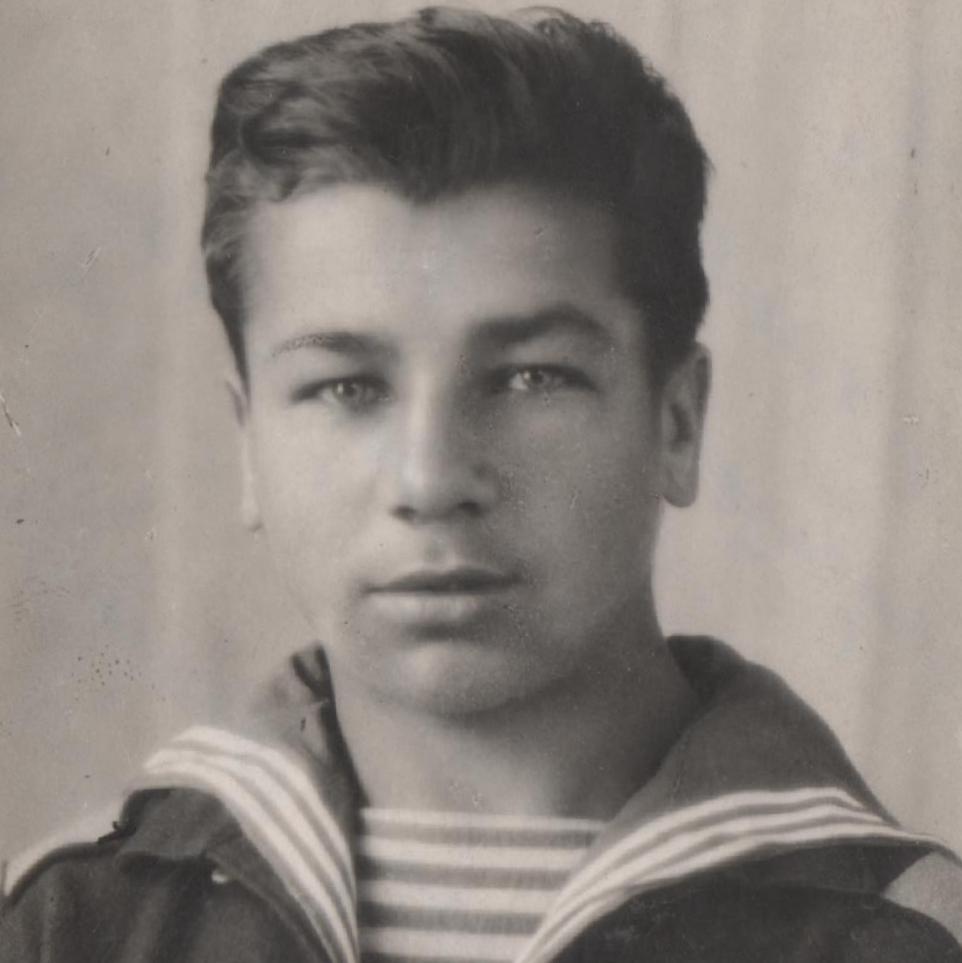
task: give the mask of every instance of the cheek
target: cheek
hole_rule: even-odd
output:
[[[310,590],[324,594],[337,569],[335,560],[344,560],[358,531],[359,517],[366,510],[362,467],[346,456],[331,457],[325,453],[330,450],[309,437],[294,437],[283,439],[272,439],[259,446],[255,466],[255,485],[265,530],[279,565],[286,571],[294,584],[311,583]]]
[[[339,514],[338,507],[349,509],[352,496],[357,496],[365,475],[370,472],[369,458],[362,447],[302,417],[290,415],[263,420],[255,436],[254,469],[259,497],[278,521],[294,516],[300,524],[309,525],[335,521]]]
[[[545,556],[553,567],[565,569],[578,584],[597,586],[629,571],[633,580],[652,549],[660,511],[652,446],[634,424],[634,444],[629,431],[599,430],[599,426],[583,425],[558,437],[547,437],[525,449],[512,466],[517,512],[537,552]]]
[[[510,485],[527,499],[557,507],[558,502],[570,501],[575,517],[586,514],[600,519],[637,509],[657,488],[657,455],[653,441],[639,425],[638,418],[590,417],[576,410],[570,418],[562,410],[542,419],[536,430],[515,431],[505,436],[511,440],[501,448],[501,464]]]

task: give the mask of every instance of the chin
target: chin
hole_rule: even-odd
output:
[[[526,660],[514,658],[496,647],[467,645],[460,640],[456,643],[432,642],[407,653],[387,679],[382,677],[378,686],[382,696],[415,711],[441,716],[460,717],[486,713],[533,696],[540,686]]]

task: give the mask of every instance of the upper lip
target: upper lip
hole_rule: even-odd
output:
[[[507,586],[515,580],[513,576],[497,570],[481,566],[469,565],[460,565],[441,569],[427,568],[413,570],[393,579],[375,585],[372,591],[385,592],[466,592],[491,591]]]

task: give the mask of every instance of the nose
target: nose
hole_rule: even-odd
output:
[[[498,499],[499,485],[490,456],[491,452],[475,418],[454,400],[441,395],[413,400],[409,406],[400,406],[398,422],[387,441],[388,455],[384,476],[390,510],[396,517],[411,523],[424,523],[449,519],[457,516],[478,517],[486,513]]]

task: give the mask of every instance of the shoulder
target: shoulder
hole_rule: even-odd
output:
[[[0,854],[0,905],[8,901],[21,885],[50,861],[63,854],[79,852],[116,832],[118,819],[122,806],[119,800],[97,808],[43,838],[30,846],[11,855]]]
[[[89,813],[0,864],[0,905],[5,909],[18,904],[36,888],[93,875],[104,881],[127,867],[152,866],[159,875],[164,866],[207,864],[207,853],[213,843],[227,835],[237,835],[239,831],[231,816],[217,800],[203,793],[187,789],[146,789]]]
[[[133,934],[143,935],[152,918],[170,914],[171,903],[199,895],[193,879],[206,884],[196,865],[135,858],[128,845],[136,827],[132,822],[125,824],[116,805],[94,813],[56,833],[7,862],[4,898],[0,912],[0,959],[32,960],[124,959],[120,949],[128,944]]]
[[[710,880],[642,895],[590,933],[581,947],[584,959],[603,959],[611,963],[627,963],[641,958],[668,961],[710,958],[717,963],[768,963],[773,960],[792,960],[798,963],[962,963],[962,948],[947,930],[926,914],[896,904],[879,895],[794,883],[759,884],[723,874]]]
[[[9,888],[0,911],[0,958],[26,960],[42,958],[53,960],[112,958],[114,949],[123,939],[121,920],[132,915],[139,895],[118,870],[117,856],[121,845],[121,839],[108,837],[90,841],[68,838],[74,834],[63,833],[50,840],[52,847],[37,846],[12,860],[8,872]]]
[[[129,799],[112,830],[94,840],[78,841],[76,829],[51,837],[56,847],[47,853],[38,847],[13,863],[18,875],[0,911],[0,960],[43,960],[52,963],[72,963],[76,960],[138,961],[151,959],[191,961],[229,959],[238,963],[305,959],[298,928],[286,924],[282,911],[257,887],[242,883],[243,871],[253,879],[262,868],[230,817],[216,800],[196,791],[175,789],[142,792]],[[221,863],[239,869],[236,875],[220,873]]]

